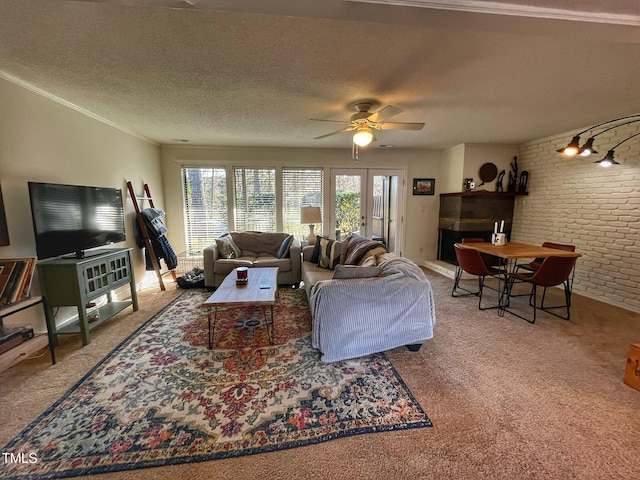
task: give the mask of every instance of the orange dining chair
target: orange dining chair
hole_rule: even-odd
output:
[[[454,283],[451,295],[454,297],[470,295],[475,295],[479,297],[478,308],[484,310],[494,308],[498,308],[499,304],[489,307],[482,307],[482,299],[485,286],[485,279],[488,276],[499,278],[501,271],[486,265],[482,257],[481,253],[474,249],[465,247],[460,244],[455,244],[454,247],[458,265],[454,278]],[[460,286],[460,282],[463,272],[478,277],[478,289],[475,293]],[[499,289],[495,289],[489,286],[485,287],[488,288],[499,292]],[[458,289],[468,293],[463,294],[459,294]]]
[[[566,320],[570,320],[570,301],[571,291],[568,280],[573,271],[577,257],[560,257],[552,256],[544,259],[539,267],[535,272],[519,273],[518,272],[510,273],[507,278],[507,299],[513,298],[512,291],[513,286],[516,281],[521,282],[530,283],[532,286],[529,296],[529,304],[533,309],[533,318],[530,319],[505,308],[505,310],[531,323],[536,323],[536,310],[543,310],[553,315]],[[556,306],[546,307],[544,305],[546,290],[549,287],[557,286],[562,284],[564,288],[565,304]],[[543,287],[544,289],[539,307],[537,304],[537,287]],[[559,315],[550,310],[559,308],[566,308],[566,316]]]

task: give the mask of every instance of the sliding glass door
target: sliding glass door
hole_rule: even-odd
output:
[[[390,251],[401,254],[402,250],[402,214],[404,206],[404,172],[400,170],[372,169],[331,169],[331,188],[329,228],[328,234],[338,239],[343,239],[353,232],[366,237],[382,241]]]

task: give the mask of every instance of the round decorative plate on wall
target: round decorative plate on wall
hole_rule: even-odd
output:
[[[480,178],[483,183],[492,182],[497,177],[498,171],[497,166],[492,163],[485,163],[480,167],[479,174]]]

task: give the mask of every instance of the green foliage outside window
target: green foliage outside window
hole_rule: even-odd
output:
[[[357,232],[360,230],[360,204],[361,196],[359,192],[353,191],[338,191],[336,194],[336,226],[340,232],[340,236],[343,238],[350,233]]]

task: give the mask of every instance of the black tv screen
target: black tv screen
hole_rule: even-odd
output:
[[[124,212],[121,189],[100,187],[54,184],[48,183],[28,182],[37,254],[39,260],[73,253],[78,258],[84,257],[85,250],[125,240]]]

